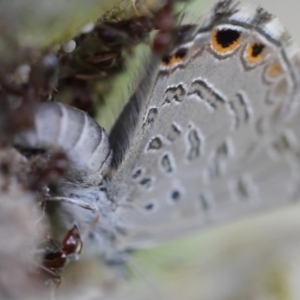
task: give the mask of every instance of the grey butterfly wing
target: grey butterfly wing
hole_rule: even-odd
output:
[[[133,97],[110,135],[110,139],[115,155],[113,159],[115,173],[108,185],[108,194],[116,201],[119,226],[127,231],[126,244],[136,246],[179,235],[183,232],[254,212],[288,203],[297,198],[299,179],[298,145],[299,129],[297,122],[299,95],[299,53],[278,20],[263,10],[240,5],[232,1],[222,1],[215,5],[210,14],[202,19],[201,26],[188,28],[185,41],[181,44],[155,68],[155,58],[139,90]]]

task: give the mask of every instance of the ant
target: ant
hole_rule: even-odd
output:
[[[34,251],[39,252],[43,255],[42,263],[38,264],[38,268],[42,273],[48,277],[45,283],[49,281],[53,282],[57,289],[62,281],[62,276],[58,273],[66,264],[68,259],[77,260],[82,250],[83,246],[83,242],[82,242],[78,227],[74,224],[72,228],[66,233],[62,241],[62,243],[49,237],[46,238],[46,242],[50,243],[53,247],[47,247],[44,249]],[[96,215],[92,222],[83,230],[83,234],[90,230],[93,225],[98,222],[100,216]]]
[[[49,277],[49,278],[46,282],[49,280],[53,281],[57,288],[58,288],[62,281],[62,276],[57,272],[64,267],[68,259],[77,259],[78,255],[81,253],[83,245],[79,231],[77,226],[75,224],[66,234],[61,243],[49,237],[45,238],[52,246],[51,248],[47,247],[48,248],[42,250],[43,252],[43,258],[42,262],[38,267],[41,271]]]
[[[159,55],[167,54],[172,45],[174,33],[176,25],[175,4],[176,0],[167,0],[162,7],[151,10],[145,15],[134,15],[126,19],[120,20],[104,16],[97,23],[93,24],[91,31],[86,32],[82,32],[73,38],[76,45],[75,49],[70,52],[66,52],[63,46],[58,52],[58,57],[60,69],[57,88],[64,102],[76,107],[87,112],[90,116],[95,117],[100,105],[105,105],[106,96],[112,88],[110,86],[115,75],[126,70],[127,62],[127,56],[133,56],[135,46],[144,41],[147,41],[150,33],[154,30],[159,30],[154,37],[152,47],[153,51]],[[98,99],[98,103],[95,103],[95,99]]]

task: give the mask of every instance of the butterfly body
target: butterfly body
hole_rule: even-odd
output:
[[[60,193],[66,197],[80,199],[98,207],[100,218],[83,241],[95,253],[109,257],[123,249],[149,244],[199,228],[254,212],[281,205],[297,200],[300,177],[298,156],[299,150],[298,110],[300,91],[299,80],[300,62],[299,53],[290,38],[277,19],[262,9],[241,5],[234,1],[226,0],[218,2],[208,14],[202,18],[199,25],[185,27],[181,32],[184,36],[169,54],[163,57],[154,55],[136,92],[130,99],[107,139],[103,129],[98,125],[97,130],[102,136],[91,152],[93,167],[89,168],[89,155],[84,155],[84,143],[74,153],[74,143],[61,139],[43,140],[41,136],[35,143],[43,147],[56,146],[71,154],[71,176],[60,182]],[[58,212],[66,227],[75,222],[79,229],[87,226],[95,217],[95,213],[67,203],[61,203]],[[88,130],[80,133],[78,141],[83,139],[87,145],[92,145]],[[74,108],[63,106],[67,113],[59,115],[61,120],[74,113]],[[74,127],[70,126],[66,132],[72,132]]]

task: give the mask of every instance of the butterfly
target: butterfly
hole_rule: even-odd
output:
[[[186,25],[177,29],[173,50],[163,57],[154,53],[145,69],[145,73],[135,92],[130,98],[109,134],[91,118],[81,111],[58,102],[40,104],[35,115],[35,128],[16,136],[15,145],[27,148],[64,149],[70,160],[69,169],[60,182],[58,193],[50,196],[60,200],[56,213],[65,227],[70,229],[75,222],[80,230],[87,227],[99,213],[99,219],[83,240],[86,253],[99,256],[109,261],[114,261],[127,249],[145,246],[221,222],[294,202],[299,198],[300,169],[299,160],[299,87],[300,56],[297,48],[286,31],[275,17],[260,7],[254,7],[231,0],[223,0],[216,3],[209,13],[203,16],[198,25]]]

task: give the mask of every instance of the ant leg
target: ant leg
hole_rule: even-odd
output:
[[[59,201],[71,204],[76,205],[85,209],[92,210],[90,211],[97,212],[98,210],[97,206],[96,206],[85,201],[84,201],[77,199],[70,198],[66,197],[58,196],[56,197],[48,197],[43,201]]]

